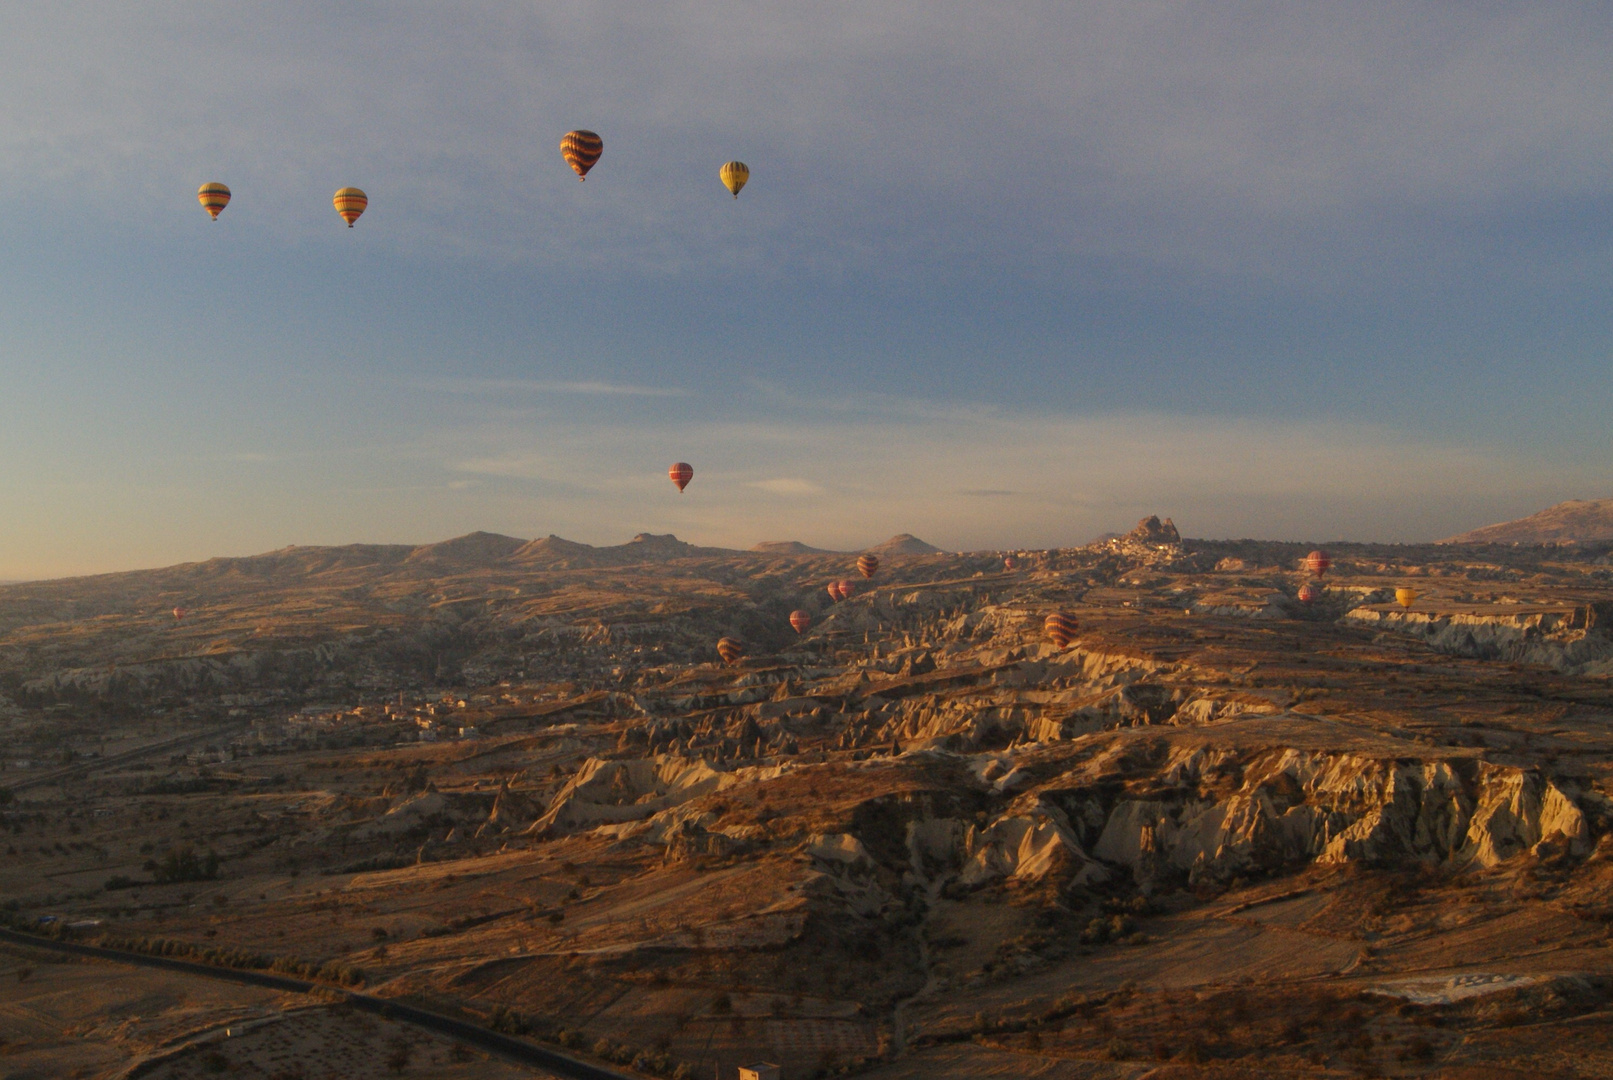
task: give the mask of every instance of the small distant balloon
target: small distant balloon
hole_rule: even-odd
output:
[[[880,560],[872,554],[862,554],[857,561],[857,569],[865,579],[872,579],[878,571]]]
[[[198,190],[198,198],[201,205],[214,221],[218,220],[219,215],[228,204],[231,198],[231,191],[226,185],[216,182],[202,184]]]
[[[364,213],[368,203],[367,195],[360,189],[355,187],[343,187],[335,192],[332,203],[340,217],[352,228],[357,219]]]
[[[684,490],[694,475],[692,466],[684,462],[679,462],[671,465],[668,471],[670,479],[677,487],[680,493]]]
[[[589,130],[579,129],[568,132],[561,140],[560,149],[563,157],[567,163],[577,174],[580,181],[585,181],[587,174],[597,162],[602,154],[603,144],[599,135]]]
[[[175,607],[172,612],[174,619],[177,621],[181,620],[187,612],[186,610],[181,607]]]
[[[1047,616],[1044,622],[1044,632],[1057,648],[1061,650],[1067,647],[1074,637],[1078,627],[1076,619],[1067,613],[1056,612]]]
[[[1400,587],[1395,590],[1395,597],[1397,602],[1404,608],[1409,608],[1418,598],[1420,594],[1416,589],[1408,587]]]
[[[743,162],[731,161],[722,166],[719,171],[719,178],[736,200],[740,191],[748,181],[750,174],[750,170]]]
[[[738,639],[730,636],[722,636],[717,643],[717,651],[724,663],[732,665],[738,662],[745,654],[744,644]]]
[[[1003,560],[1004,570],[1007,572],[1014,572],[1018,567],[1018,563],[1013,555],[1006,555]]]
[[[838,584],[840,596],[842,600],[850,599],[856,593],[856,583],[851,580],[846,580],[842,579]]]
[[[810,627],[812,620],[810,613],[805,610],[797,609],[790,614],[789,621],[792,627],[798,635],[803,633]]]
[[[1318,577],[1322,577],[1332,565],[1330,557],[1325,550],[1318,549],[1309,553],[1304,560],[1304,565],[1308,571]]]
[[[832,602],[838,602],[845,599],[840,590],[840,582],[830,582],[826,588]]]
[[[1313,584],[1307,582],[1299,588],[1297,596],[1300,602],[1307,605],[1314,603],[1320,595],[1320,590]]]

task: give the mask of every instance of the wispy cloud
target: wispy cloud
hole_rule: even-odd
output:
[[[453,379],[421,380],[411,383],[415,387],[435,392],[474,396],[516,393],[529,394],[555,394],[666,398],[689,396],[684,388],[620,384],[601,381],[555,381],[520,379],[478,378],[457,378]]]
[[[777,495],[791,497],[810,497],[823,495],[827,493],[823,486],[813,481],[797,478],[776,478],[760,481],[748,482],[745,486]]]

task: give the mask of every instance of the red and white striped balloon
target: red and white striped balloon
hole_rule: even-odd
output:
[[[803,633],[810,627],[812,620],[810,613],[805,610],[797,609],[790,614],[789,621],[792,627],[798,635]]]
[[[1330,557],[1325,550],[1317,549],[1309,553],[1305,558],[1304,563],[1307,570],[1318,577],[1323,576],[1332,565]]]
[[[677,487],[680,493],[683,491],[693,477],[693,469],[687,462],[676,462],[668,470],[670,479]]]

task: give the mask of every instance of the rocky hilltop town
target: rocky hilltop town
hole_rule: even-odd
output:
[[[1613,786],[1613,543],[1332,544],[1319,564],[1307,544],[1183,539],[1171,521],[1147,518],[1128,534],[1056,550],[947,553],[907,535],[850,555],[780,541],[737,552],[646,534],[613,548],[479,533],[432,545],[298,548],[157,570],[0,587],[0,880],[6,921],[3,1076],[527,1076],[533,1074],[727,1077],[763,1061],[786,1077],[1613,1076]]]

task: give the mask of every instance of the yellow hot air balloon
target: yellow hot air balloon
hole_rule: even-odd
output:
[[[226,185],[216,182],[210,182],[200,186],[198,190],[198,199],[204,210],[209,213],[212,219],[216,221],[220,213],[227,205],[231,198],[231,191]]]
[[[1395,596],[1398,603],[1405,608],[1409,608],[1415,601],[1419,595],[1418,591],[1409,587],[1400,587],[1395,590]]]
[[[587,174],[602,156],[603,142],[597,133],[583,129],[577,129],[569,132],[561,139],[560,148],[563,158],[579,177],[579,181],[585,181]]]
[[[719,178],[724,185],[732,194],[735,199],[750,177],[750,170],[743,162],[731,161],[722,166],[719,171]]]
[[[340,217],[352,228],[355,222],[366,209],[368,201],[367,196],[361,189],[354,187],[344,187],[336,191],[333,197],[333,204]]]

